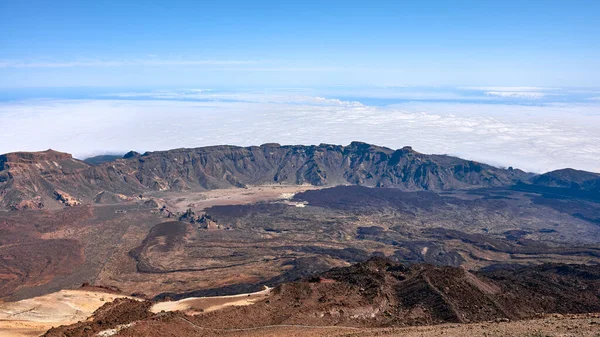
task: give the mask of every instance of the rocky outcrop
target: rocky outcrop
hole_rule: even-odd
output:
[[[248,147],[220,146],[152,152],[141,155],[132,151],[121,159],[92,166],[67,154],[49,150],[37,153],[14,153],[0,156],[0,208],[5,208],[39,196],[46,207],[58,206],[54,197],[54,191],[59,190],[76,197],[83,202],[91,202],[102,190],[117,194],[133,195],[150,190],[162,191],[175,190],[202,190],[265,184],[297,184],[328,185],[351,184],[375,187],[393,187],[408,191],[429,190],[445,190],[467,188],[511,185],[529,178],[529,174],[519,170],[497,168],[484,164],[443,155],[428,155],[416,152],[409,147],[395,150],[359,142],[354,142],[347,146],[323,144],[316,146],[282,146],[275,144]]]
[[[66,206],[72,207],[73,206],[77,206],[81,204],[81,202],[67,193],[63,191],[59,190],[54,190],[54,194],[57,200],[64,204]]]
[[[62,207],[64,202],[63,198],[55,192],[60,191],[60,195],[77,195],[82,194],[88,197],[90,193],[80,193],[89,191],[81,181],[72,179],[90,166],[74,158],[69,154],[50,150],[39,152],[22,152],[5,154],[0,156],[0,209],[5,209]],[[69,197],[69,201],[75,198]]]
[[[212,230],[221,229],[225,228],[221,224],[217,223],[209,214],[205,213],[198,215],[191,209],[189,209],[181,215],[180,215],[178,220],[182,222],[188,222],[192,224],[196,224],[198,228],[203,229]]]

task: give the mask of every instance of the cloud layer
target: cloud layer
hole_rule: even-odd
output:
[[[518,98],[537,99],[542,98],[548,95],[547,93],[540,92],[520,91],[522,92],[516,91],[489,91],[484,93],[487,95],[492,96],[498,96],[508,98]]]
[[[91,100],[41,100],[0,103],[0,125],[5,126],[0,136],[0,153],[15,151],[35,151],[50,148],[71,153],[80,158],[98,153],[123,152],[130,150],[147,151],[220,144],[255,145],[270,142],[285,144],[315,144],[324,143],[347,144],[354,140],[358,140],[395,148],[411,145],[415,150],[426,153],[446,153],[497,165],[518,167],[530,171],[541,172],[568,167],[600,172],[600,106],[582,104],[533,106],[455,103],[407,103],[385,107],[368,106],[356,102],[302,95],[267,96],[237,93],[236,100],[246,95],[247,102],[202,102],[148,99],[144,100],[103,99]]]

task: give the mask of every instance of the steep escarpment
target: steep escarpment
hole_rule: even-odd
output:
[[[75,199],[70,194],[76,195],[80,194],[78,190],[86,189],[84,184],[78,188],[72,188],[77,184],[83,183],[75,178],[79,172],[89,167],[85,163],[73,158],[70,154],[58,152],[53,150],[38,152],[19,152],[0,155],[0,208],[29,209],[47,208],[60,205],[66,200],[76,203]],[[67,189],[70,193],[62,192]]]
[[[427,190],[440,190],[511,185],[529,178],[528,174],[519,170],[501,169],[484,164],[448,156],[421,154],[408,147],[396,150],[358,142],[354,142],[347,146],[322,144],[317,146],[282,146],[275,144],[248,147],[220,146],[152,152],[141,155],[136,153],[126,155],[122,159],[93,165],[74,159],[70,155],[53,151],[34,153],[12,153],[0,157],[0,208],[24,208],[58,206],[62,201],[56,197],[57,190],[72,197],[75,201],[90,202],[103,191],[127,195],[148,191],[162,191],[201,190],[273,183],[327,185],[351,184],[378,187],[393,187],[408,191]]]

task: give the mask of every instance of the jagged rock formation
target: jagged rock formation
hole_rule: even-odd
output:
[[[212,218],[209,214],[204,214],[199,218],[198,223],[200,228],[204,229],[213,230],[217,229],[221,229],[225,228],[222,225],[218,223],[214,220]]]
[[[480,163],[442,155],[427,155],[416,152],[409,147],[396,150],[358,142],[354,142],[347,146],[322,144],[318,146],[282,146],[275,144],[247,147],[221,146],[153,152],[142,154],[130,152],[121,159],[92,166],[82,161],[73,159],[71,155],[50,150],[36,153],[13,153],[0,156],[0,208],[8,208],[38,197],[45,207],[59,206],[54,197],[54,191],[60,190],[83,202],[91,202],[102,191],[130,195],[150,190],[160,191],[165,190],[211,189],[273,183],[327,185],[350,184],[378,187],[393,187],[405,190],[439,190],[510,185],[528,179],[530,175],[519,170],[501,169]]]
[[[224,227],[211,218],[210,214],[205,214],[207,213],[197,215],[190,207],[186,212],[181,215],[178,220],[182,222],[188,222],[192,224],[197,224],[199,229],[206,229],[211,230],[218,229],[222,229]]]
[[[65,192],[60,190],[55,190],[54,193],[56,200],[60,201],[62,203],[66,206],[73,207],[71,206],[76,206],[81,204],[81,202],[72,196]]]

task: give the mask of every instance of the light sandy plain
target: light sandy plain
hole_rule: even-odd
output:
[[[131,297],[115,294],[96,291],[76,290],[62,290],[57,292],[16,302],[0,303],[0,337],[20,337],[39,336],[51,328],[57,326],[71,324],[88,319],[99,307],[118,298]],[[160,302],[153,305],[150,310],[155,313],[163,311],[181,311],[187,314],[195,314],[217,310],[231,306],[239,306],[250,305],[268,296],[271,288],[266,288],[262,291],[253,293],[214,297],[196,297],[173,301]]]
[[[61,290],[61,291],[37,297],[27,299],[15,302],[0,303],[0,337],[12,337],[39,336],[52,327],[84,321],[97,309],[106,303],[125,296],[116,294],[97,291],[77,290]]]
[[[172,191],[166,192],[156,192],[146,195],[146,197],[158,199],[159,203],[163,202],[174,212],[183,212],[190,208],[196,211],[201,211],[213,206],[250,204],[258,202],[267,201],[281,200],[302,208],[303,203],[296,203],[289,201],[295,194],[309,190],[321,189],[322,187],[310,185],[273,185],[249,186],[246,188],[236,188],[220,189],[198,192],[176,192]]]

